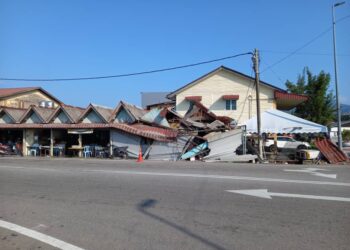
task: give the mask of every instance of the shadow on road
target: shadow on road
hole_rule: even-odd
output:
[[[139,203],[137,207],[140,212],[154,219],[171,227],[177,230],[182,233],[187,235],[214,249],[219,250],[224,250],[225,248],[204,238],[177,224],[161,217],[153,214],[147,211],[148,208],[154,207],[157,202],[156,200],[152,199],[146,199]]]

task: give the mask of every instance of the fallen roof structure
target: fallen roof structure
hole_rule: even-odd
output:
[[[348,161],[349,160],[348,158],[343,151],[342,151],[334,144],[328,139],[317,139],[315,142],[315,143],[317,147],[325,158],[326,158],[329,163],[334,164],[335,164]]]
[[[229,162],[238,161],[246,162],[250,161],[254,161],[258,157],[255,155],[237,155],[236,151],[242,144],[242,133],[243,133],[242,129],[237,129],[228,131],[220,133],[215,132],[211,133],[204,137],[208,143],[208,147],[210,150],[209,154],[203,158],[206,161],[231,161]]]

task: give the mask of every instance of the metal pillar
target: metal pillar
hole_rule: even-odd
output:
[[[342,2],[332,5],[332,20],[333,26],[332,24],[333,30],[333,45],[334,65],[335,78],[336,96],[337,116],[337,124],[338,132],[337,130],[338,143],[338,147],[341,151],[342,149],[342,140],[341,121],[341,114],[339,98],[338,82],[337,71],[337,67],[336,48],[336,42],[335,23],[335,18],[334,11],[335,7],[339,6],[345,3],[346,2]]]

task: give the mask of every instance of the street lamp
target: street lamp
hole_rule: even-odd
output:
[[[334,9],[339,6],[345,4],[345,2],[339,2],[332,5],[332,12],[333,32],[333,45],[334,63],[335,79],[336,93],[336,97],[337,115],[337,119],[338,129],[337,133],[338,137],[338,147],[341,151],[342,147],[341,120],[341,115],[339,97],[338,85],[337,74],[337,69],[336,50],[336,41],[335,28],[335,24]]]

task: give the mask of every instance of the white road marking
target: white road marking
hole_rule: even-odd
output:
[[[337,201],[350,202],[350,198],[344,197],[325,196],[305,195],[300,194],[284,193],[280,193],[270,192],[269,193],[267,189],[255,189],[251,190],[225,190],[228,192],[246,195],[253,196],[261,198],[269,199],[273,199],[272,198],[271,196],[284,197],[296,198],[309,199],[322,200],[333,201]]]
[[[344,182],[337,182],[315,181],[302,180],[286,179],[270,178],[252,177],[243,176],[223,175],[216,175],[194,174],[190,174],[158,172],[133,171],[111,170],[98,170],[100,169],[92,170],[84,170],[78,169],[74,170],[56,169],[52,169],[33,167],[6,166],[0,166],[0,168],[7,169],[12,169],[14,168],[19,169],[43,171],[65,172],[74,173],[78,172],[83,173],[101,173],[114,174],[139,175],[156,176],[179,177],[203,178],[216,179],[239,180],[252,181],[271,182],[284,183],[301,184],[322,185],[341,186],[345,186],[350,187],[350,183]]]
[[[335,174],[325,174],[317,172],[318,171],[329,171],[329,170],[314,168],[307,168],[303,169],[286,169],[283,171],[290,172],[297,172],[308,173],[312,175],[322,177],[336,179],[337,177],[337,175]]]
[[[38,224],[38,225],[31,228],[33,230],[40,230],[38,229],[45,228],[43,229],[48,228],[46,225],[42,224]]]
[[[220,179],[239,180],[254,181],[271,182],[288,183],[305,184],[322,185],[345,186],[350,186],[350,183],[338,182],[313,181],[304,180],[282,179],[269,178],[251,177],[244,176],[218,175],[193,174],[172,173],[152,172],[131,171],[105,170],[85,170],[84,172],[104,173],[115,174],[139,175],[157,176],[180,177],[204,178]]]
[[[8,222],[1,220],[0,221],[0,227],[5,228],[9,230],[14,231],[21,234],[37,240],[45,243],[63,250],[84,250],[84,249],[65,242],[52,237],[33,230]]]

